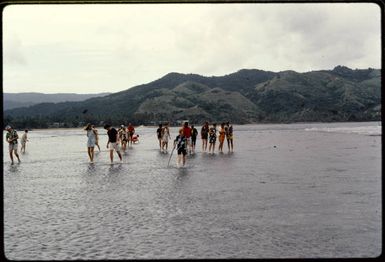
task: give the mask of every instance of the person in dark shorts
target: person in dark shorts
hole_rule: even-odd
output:
[[[214,123],[212,127],[209,130],[209,153],[210,153],[214,154],[216,139],[217,137],[216,130],[217,132],[216,128],[216,124]],[[212,153],[211,151],[212,149]]]
[[[202,127],[201,130],[202,147],[202,151],[205,152],[207,151],[208,133],[209,133],[209,123],[206,121]]]
[[[122,157],[120,153],[119,144],[119,137],[118,133],[116,129],[111,127],[110,125],[106,124],[104,127],[107,131],[108,138],[107,147],[109,149],[110,153],[110,159],[112,164],[113,162],[113,151],[115,150],[117,153],[120,159],[120,161],[122,161]]]
[[[195,125],[191,125],[191,139],[192,151],[193,155],[195,152],[196,140],[198,135],[198,131],[197,130],[194,126]]]
[[[159,127],[156,132],[157,132],[157,136],[159,143],[159,149],[162,150],[162,124],[159,124]]]
[[[174,149],[176,146],[178,155],[177,160],[177,164],[178,168],[180,165],[180,163],[181,161],[184,167],[186,162],[187,148],[187,140],[185,136],[184,135],[184,131],[185,130],[181,129],[179,130],[179,134],[174,141]]]

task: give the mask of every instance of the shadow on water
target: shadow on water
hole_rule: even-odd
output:
[[[91,175],[95,173],[96,170],[95,165],[94,163],[89,163],[87,167],[87,174]]]
[[[8,169],[9,173],[13,173],[16,174],[20,173],[20,163],[15,163],[13,164],[9,163],[9,167]]]
[[[183,177],[187,176],[189,174],[188,172],[188,168],[186,167],[182,168],[179,168],[178,171],[178,178],[183,179]]]
[[[118,174],[122,171],[122,164],[120,163],[116,163],[118,164],[111,164],[109,168],[108,167],[108,171],[107,175],[111,175]]]

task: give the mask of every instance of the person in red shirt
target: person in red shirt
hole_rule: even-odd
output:
[[[183,128],[184,137],[185,137],[187,141],[187,145],[189,154],[191,154],[192,151],[191,146],[192,146],[191,139],[191,129],[188,124],[188,122],[185,122]]]

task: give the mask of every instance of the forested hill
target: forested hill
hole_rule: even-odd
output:
[[[227,120],[238,124],[268,122],[273,123],[280,123],[312,121],[322,122],[339,121],[379,121],[381,117],[381,71],[377,69],[352,69],[342,66],[338,66],[331,70],[314,71],[303,73],[293,71],[273,72],[251,69],[244,69],[232,74],[218,77],[206,77],[194,74],[170,73],[155,81],[102,97],[91,98],[81,102],[44,103],[25,108],[20,108],[4,111],[5,124],[9,123],[21,128],[26,127],[46,127],[55,122],[61,123],[65,126],[77,126],[89,121],[98,124],[108,122],[114,125],[130,122],[137,124],[156,124],[161,121],[167,121],[176,122],[177,120],[188,119],[193,123],[200,124],[204,121],[219,122]]]

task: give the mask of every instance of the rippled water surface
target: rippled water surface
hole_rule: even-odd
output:
[[[256,125],[234,126],[235,153],[227,154],[227,144],[223,154],[209,155],[201,152],[201,139],[197,140],[197,154],[187,157],[187,168],[177,169],[175,152],[168,168],[167,164],[170,154],[160,154],[156,137],[156,128],[138,127],[140,142],[127,150],[120,165],[115,154],[115,164],[110,165],[106,149],[107,137],[103,129],[99,129],[101,152],[96,153],[95,165],[88,164],[85,132],[80,129],[31,130],[26,153],[21,155],[22,163],[11,166],[6,145],[4,145],[3,176],[4,198],[4,245],[6,258],[17,260],[177,258],[286,258],[373,257],[381,254],[381,128],[379,122],[359,123],[268,125]],[[177,128],[171,128],[173,138],[177,133]]]

